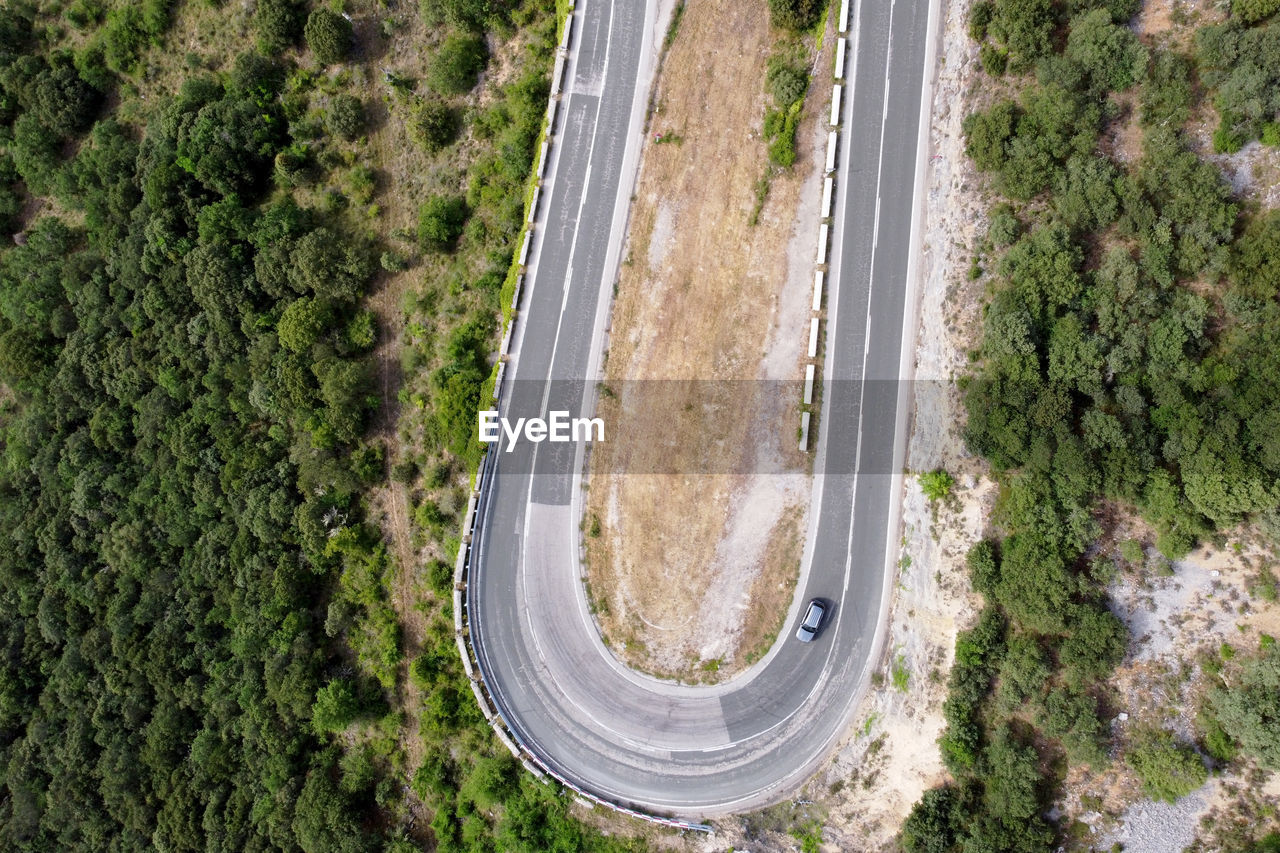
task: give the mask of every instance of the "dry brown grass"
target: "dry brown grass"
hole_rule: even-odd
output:
[[[713,0],[688,5],[659,77],[614,311],[606,383],[618,395],[601,401],[610,438],[594,450],[587,511],[601,521],[601,535],[589,543],[591,589],[603,632],[628,663],[663,675],[706,678],[713,667],[729,674],[774,633],[792,595],[800,544],[799,512],[763,508],[752,476],[763,455],[788,471],[803,472],[807,460],[794,448],[800,385],[787,395],[761,383],[716,387],[705,380],[759,380],[787,278],[787,256],[805,167],[814,155],[802,129],[798,165],[774,181],[757,226],[748,224],[767,154],[761,135],[766,61],[775,40],[764,3]],[[700,379],[676,392],[620,380]],[[751,548],[733,544],[733,529],[757,524]],[[823,109],[820,85],[809,98],[805,129]],[[730,624],[708,626],[694,616],[709,611],[730,615]],[[639,474],[653,466],[687,473]],[[708,601],[717,587],[735,600]],[[656,133],[679,141],[653,144]],[[798,340],[804,330],[783,330]],[[798,361],[791,376],[803,375]]]

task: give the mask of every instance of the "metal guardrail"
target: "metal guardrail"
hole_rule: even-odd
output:
[[[636,818],[675,828],[709,833],[713,829],[709,825],[650,813],[615,802],[571,781],[566,774],[557,771],[513,726],[495,699],[485,672],[484,655],[476,649],[478,638],[471,635],[470,603],[468,594],[473,575],[472,558],[478,538],[483,538],[484,526],[480,522],[486,513],[489,488],[496,474],[497,453],[485,452],[468,501],[453,578],[453,606],[456,642],[470,686],[483,714],[502,743],[523,766],[541,780],[552,779],[585,800]],[[564,36],[557,50],[552,89],[547,110],[548,123],[546,139],[539,153],[534,198],[519,255],[520,266],[525,267],[534,238],[537,204],[548,155],[555,133],[555,121],[562,80],[569,58],[574,7],[570,6],[565,22]],[[518,277],[513,300],[513,314],[504,335],[493,395],[500,407],[504,375],[514,325],[519,320],[518,307],[525,276],[529,274],[526,268]]]

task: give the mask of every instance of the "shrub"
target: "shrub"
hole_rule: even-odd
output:
[[[259,50],[266,55],[274,55],[295,43],[301,30],[301,9],[294,0],[258,0],[253,21],[257,36],[256,40]]]
[[[1071,625],[1071,633],[1059,646],[1059,661],[1068,671],[1068,677],[1074,684],[1082,684],[1086,681],[1105,677],[1123,658],[1127,641],[1127,630],[1122,622],[1109,611],[1092,606],[1080,606]]]
[[[1202,709],[1196,720],[1196,724],[1201,733],[1201,742],[1205,751],[1218,762],[1226,763],[1232,761],[1238,753],[1238,749],[1234,741],[1211,711],[1207,707]]]
[[[148,42],[147,34],[143,31],[142,16],[136,7],[129,4],[115,8],[108,14],[106,23],[102,30],[104,60],[110,69],[119,74],[130,74],[136,69],[142,52],[146,47]]]
[[[429,562],[427,569],[428,580],[432,590],[438,595],[443,596],[447,594],[452,586],[453,580],[453,568],[445,561],[436,559]]]
[[[1004,203],[998,205],[993,209],[989,218],[988,236],[995,248],[1004,248],[1015,242],[1020,235],[1022,226],[1011,205]]]
[[[968,553],[966,561],[974,589],[986,596],[993,596],[1000,579],[999,556],[996,550],[996,543],[991,540],[984,539],[975,544]]]
[[[494,17],[501,21],[502,11],[505,4],[497,3],[492,0],[420,0],[421,11],[425,20],[430,24],[448,23],[460,28],[475,31],[482,30]]]
[[[457,112],[446,104],[436,100],[422,102],[414,109],[410,122],[410,132],[414,140],[428,153],[436,153],[451,144],[457,137],[460,127],[460,122]]]
[[[932,471],[919,474],[918,480],[924,494],[929,501],[934,502],[947,499],[951,494],[955,484],[955,479],[945,470],[940,468]]]
[[[376,317],[373,312],[366,309],[357,312],[346,328],[346,339],[349,346],[356,351],[367,351],[375,344],[377,336],[377,328]]]
[[[329,105],[326,121],[329,131],[334,134],[348,140],[356,139],[366,128],[366,118],[363,103],[358,97],[345,93],[341,93],[334,96]]]
[[[1016,708],[1026,699],[1040,694],[1052,673],[1049,660],[1034,637],[1025,635],[1016,635],[1009,640],[1007,650],[999,671],[999,695],[1003,704],[1010,709]]]
[[[773,96],[778,107],[784,109],[804,97],[809,81],[808,76],[802,68],[798,68],[784,61],[779,56],[770,57],[766,74],[766,87]]]
[[[1214,132],[1212,138],[1213,149],[1216,154],[1235,154],[1243,147],[1244,140],[1230,121],[1228,116],[1224,114]]]
[[[352,683],[345,679],[339,679],[331,682],[318,690],[312,710],[312,724],[317,733],[321,733],[341,731],[354,720],[359,710],[359,706]]]
[[[925,791],[921,799],[913,808],[903,825],[901,842],[906,853],[947,853],[955,844],[958,824],[962,825],[963,819],[954,789],[950,787],[941,787]]]
[[[420,209],[418,228],[418,240],[423,249],[441,252],[452,251],[463,230],[468,214],[465,200],[458,196],[435,195],[429,198]]]
[[[1070,761],[1074,764],[1088,764],[1096,768],[1105,763],[1106,753],[1103,747],[1106,735],[1106,726],[1097,714],[1097,703],[1090,695],[1067,688],[1059,688],[1049,693],[1038,721],[1046,734],[1059,739]]]
[[[771,111],[766,114],[765,127],[765,136],[769,141],[768,150],[770,162],[784,169],[793,165],[797,156],[795,146],[796,136],[802,101],[795,101],[785,112]]]
[[[1207,778],[1207,771],[1198,755],[1190,747],[1176,743],[1173,734],[1161,729],[1147,729],[1139,732],[1126,756],[1126,760],[1142,781],[1144,792],[1151,798],[1171,803],[1197,789]]]
[[[484,69],[488,55],[484,39],[478,35],[468,34],[455,34],[447,37],[436,51],[427,68],[426,81],[431,88],[440,94],[449,95],[463,94],[475,87],[480,72]]]
[[[1232,0],[1231,9],[1233,15],[1239,18],[1247,24],[1252,24],[1274,15],[1280,8],[1280,0]]]
[[[284,311],[277,325],[277,336],[282,346],[293,352],[301,353],[309,350],[326,328],[330,318],[329,307],[324,301],[305,296],[292,301]]]
[[[1120,543],[1119,550],[1121,557],[1127,562],[1135,566],[1141,566],[1145,561],[1146,556],[1144,546],[1141,540],[1137,539],[1126,539]]]
[[[333,64],[344,60],[349,54],[353,40],[353,30],[351,22],[344,17],[324,7],[319,7],[311,12],[306,22],[304,34],[308,46],[322,64]]]
[[[1280,768],[1280,727],[1275,724],[1280,718],[1280,648],[1273,643],[1268,645],[1261,655],[1245,664],[1238,684],[1232,687],[1215,689],[1209,696],[1209,707],[1227,735],[1239,743],[1242,750],[1258,759],[1262,765],[1272,768]]]
[[[1006,72],[1008,61],[1008,54],[1006,50],[990,43],[983,43],[979,50],[979,59],[984,72],[993,77],[1000,77]]]
[[[816,23],[820,11],[823,7],[820,0],[768,0],[768,5],[771,21],[774,26],[794,30],[804,30]]]
[[[393,249],[389,249],[381,253],[379,261],[381,268],[388,272],[399,272],[407,269],[409,264],[407,259],[399,252]]]
[[[995,11],[994,4],[988,0],[979,0],[970,7],[968,25],[968,33],[971,39],[977,42],[981,42],[985,40],[989,26]]]
[[[1139,44],[1135,35],[1127,26],[1112,23],[1110,11],[1104,8],[1084,13],[1072,21],[1065,53],[1066,58],[1080,65],[1087,73],[1095,89],[1121,91],[1133,84],[1146,67],[1147,55],[1145,48]]]

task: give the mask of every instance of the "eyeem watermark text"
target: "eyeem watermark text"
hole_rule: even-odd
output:
[[[486,443],[497,443],[504,434],[507,439],[506,451],[510,453],[521,438],[533,443],[548,441],[556,443],[604,441],[604,421],[600,418],[570,418],[568,411],[551,411],[548,418],[518,418],[513,424],[493,409],[479,412],[479,441]]]

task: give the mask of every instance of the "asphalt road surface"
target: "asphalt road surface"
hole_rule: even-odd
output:
[[[517,739],[556,772],[592,793],[620,804],[685,816],[739,811],[783,797],[813,772],[843,732],[874,661],[892,537],[888,527],[901,484],[900,365],[929,0],[859,0],[851,13],[836,214],[828,287],[823,403],[803,585],[780,640],[762,661],[727,684],[699,687],[674,685],[628,671],[604,647],[588,612],[581,578],[578,487],[582,454],[574,444],[521,444],[499,455],[482,492],[472,556],[467,615],[474,649],[493,701]],[[636,0],[581,0],[575,13],[574,49],[555,126],[556,145],[541,229],[530,260],[535,270],[523,296],[504,393],[504,412],[523,415],[589,408],[599,367],[598,355],[640,137],[657,13]],[[832,601],[833,610],[815,643],[794,641],[795,613],[813,596]]]

